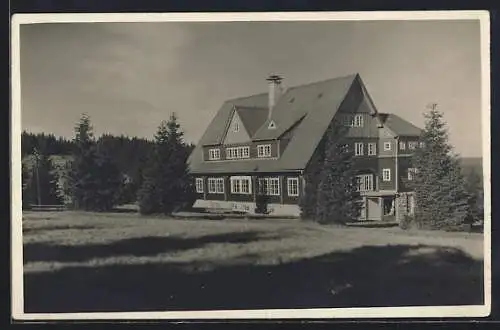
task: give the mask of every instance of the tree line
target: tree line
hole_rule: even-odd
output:
[[[168,121],[161,122],[152,140],[105,134],[95,139],[89,115],[82,115],[74,130],[75,134],[72,140],[57,139],[52,135],[23,133],[23,154],[33,160],[31,166],[24,162],[22,167],[23,189],[23,208],[32,204],[66,204],[74,209],[94,211],[107,211],[123,203],[138,203],[141,214],[167,214],[191,206],[195,199],[193,183],[188,171],[187,158],[195,146],[185,142],[176,115],[172,114]],[[425,113],[425,126],[420,137],[421,147],[416,150],[411,160],[416,172],[411,185],[415,194],[415,213],[405,217],[400,223],[402,228],[415,227],[429,229],[458,229],[484,218],[484,201],[481,174],[473,170],[464,176],[458,154],[454,153],[449,141],[444,115],[434,107]],[[361,207],[355,176],[353,151],[346,147],[345,127],[334,119],[305,173],[306,185],[299,201],[302,218],[326,224],[333,223],[343,224],[357,220]],[[65,155],[69,158],[57,166],[49,158],[54,155]]]
[[[192,196],[186,161],[195,145],[184,142],[181,129],[174,113],[169,120],[161,123],[153,140],[103,134],[98,138],[94,137],[93,128],[89,116],[84,113],[75,127],[75,135],[70,141],[62,138],[57,139],[52,135],[23,132],[22,141],[23,162],[22,169],[23,191],[23,207],[27,208],[32,204],[54,205],[63,203],[73,209],[93,211],[108,211],[121,204],[139,202],[141,213],[168,213],[182,206],[188,205]],[[58,165],[54,160],[55,156],[64,156]],[[147,206],[148,201],[163,200]],[[157,164],[156,161],[167,161],[169,164]],[[166,191],[170,185],[174,190]],[[161,188],[156,182],[163,182]],[[167,208],[167,200],[172,201]],[[168,197],[160,194],[170,194]],[[178,190],[181,185],[183,190]]]

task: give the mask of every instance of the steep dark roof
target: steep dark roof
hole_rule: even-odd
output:
[[[347,76],[295,87],[288,89],[280,99],[273,110],[272,120],[276,123],[276,129],[268,129],[268,123],[267,116],[264,123],[253,136],[252,140],[266,140],[278,138],[299,120],[303,118],[302,122],[295,128],[293,137],[279,159],[272,160],[268,159],[252,159],[239,161],[217,162],[203,162],[202,145],[213,145],[221,143],[225,129],[234,108],[243,107],[254,107],[263,108],[267,107],[267,94],[262,94],[226,101],[212,121],[189,159],[190,168],[192,172],[218,173],[229,172],[251,172],[255,171],[267,172],[304,169],[327,128],[352,85],[356,81],[362,83],[358,75]]]
[[[422,130],[414,125],[398,116],[393,114],[379,113],[382,123],[398,136],[418,136],[421,134]]]
[[[266,93],[239,98],[226,101],[214,117],[197,145],[214,145],[222,143],[228,122],[235,107],[251,107],[266,108],[268,103],[268,94]]]
[[[268,108],[250,107],[236,106],[236,111],[240,117],[242,122],[250,136],[253,137],[256,132],[263,124],[266,120],[268,115]]]
[[[350,76],[341,77],[299,86],[289,88],[280,99],[273,110],[271,119],[276,125],[276,129],[268,129],[269,121],[266,121],[253,137],[254,140],[262,140],[275,139],[279,137],[295,123],[306,114],[311,113],[319,114],[326,111],[333,114],[337,111],[331,107],[338,104],[339,100],[343,100],[356,75],[348,75]]]

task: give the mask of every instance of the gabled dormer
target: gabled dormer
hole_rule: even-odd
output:
[[[251,141],[251,137],[244,124],[243,123],[238,111],[236,111],[236,107],[233,107],[232,115],[229,121],[223,141],[223,145],[237,144],[242,143],[248,143]]]

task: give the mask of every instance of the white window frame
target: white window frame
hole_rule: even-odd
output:
[[[220,149],[218,148],[210,148],[209,151],[209,160],[220,160]]]
[[[271,157],[272,152],[271,151],[272,149],[271,144],[265,144],[263,145],[258,145],[257,148],[257,154],[258,158],[266,158]]]
[[[390,151],[392,148],[392,142],[388,141],[387,141],[385,142],[384,143],[384,151]]]
[[[386,182],[391,181],[391,169],[388,168],[384,168],[382,172],[382,180]]]
[[[288,196],[295,196],[295,197],[299,196],[299,179],[297,178],[287,178],[287,192]]]
[[[425,146],[425,144],[422,140],[420,143],[419,141],[419,146],[420,148],[424,148]]]
[[[404,150],[406,149],[406,145],[405,141],[400,141],[399,144],[399,148],[400,150]]]
[[[417,148],[418,142],[414,141],[410,141],[409,143],[408,141],[408,149],[411,150],[415,150]]]
[[[359,175],[356,175],[357,185],[357,191],[364,192],[368,191],[372,191],[374,190],[373,181],[373,174],[363,174]]]
[[[238,147],[227,147],[226,150],[226,158],[229,159],[241,159],[250,158],[250,147],[248,146],[240,146]]]
[[[353,127],[363,127],[363,115],[361,114],[357,114],[355,115],[354,116],[353,123]]]
[[[203,178],[196,178],[195,182],[196,190],[197,193],[204,193],[204,185]]]
[[[264,178],[259,178],[259,182],[260,190],[261,190],[259,193],[264,195],[271,196],[280,196],[280,190],[281,192],[280,185],[280,181],[279,177],[268,177]],[[265,185],[265,190],[266,191],[262,192],[262,187],[263,182]]]
[[[407,177],[409,181],[410,181],[414,180],[415,176],[417,173],[417,169],[415,168],[408,168],[407,173]]]
[[[247,195],[252,194],[252,180],[250,176],[231,176],[230,179],[230,188],[231,194],[242,194]],[[246,188],[248,189],[243,189],[244,186],[248,187]],[[248,183],[245,186],[244,183]]]
[[[364,143],[360,142],[355,142],[355,146],[354,144],[355,150],[355,156],[360,156],[364,155]]]
[[[368,155],[371,156],[376,155],[376,151],[377,145],[376,143],[368,143],[368,149],[367,147]]]
[[[232,131],[235,132],[239,132],[240,129],[239,125],[240,126],[238,121],[234,121],[233,124]]]
[[[213,194],[224,194],[224,178],[208,178],[208,193]]]

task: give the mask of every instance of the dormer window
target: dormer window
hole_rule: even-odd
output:
[[[269,144],[265,145],[258,145],[257,148],[257,153],[259,158],[262,158],[271,157],[271,145]]]
[[[219,160],[220,158],[220,149],[216,148],[212,148],[214,149],[209,149],[209,160]]]
[[[233,132],[239,132],[240,127],[239,126],[239,122],[235,121],[233,124],[233,129],[232,127]]]
[[[351,127],[363,127],[363,116],[362,114],[358,114],[354,115],[348,114],[343,117],[343,122],[344,126]]]
[[[275,125],[274,121],[271,120],[268,126],[268,129],[275,129],[276,127],[276,123]]]

